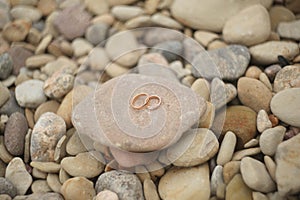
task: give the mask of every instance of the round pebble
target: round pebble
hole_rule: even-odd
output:
[[[47,112],[51,112],[56,113],[60,105],[57,101],[51,100],[52,101],[48,101],[43,103],[38,107],[37,108],[34,114],[34,121],[37,122],[41,115]]]
[[[237,141],[235,134],[230,131],[226,133],[221,144],[219,152],[217,158],[217,164],[222,166],[224,165],[231,160],[232,157],[235,149],[236,143],[236,139]]]
[[[119,199],[116,193],[113,192],[108,190],[104,190],[104,191],[99,192],[95,198],[95,200],[119,200]]]
[[[92,25],[88,27],[85,33],[85,37],[91,44],[96,45],[101,44],[101,42],[104,42],[108,34],[108,25],[107,25],[103,23],[99,23]]]
[[[31,27],[31,25],[28,21],[21,19],[20,20],[16,20],[10,23],[8,23],[4,26],[2,34],[5,39],[12,42],[16,42],[23,41],[26,37],[28,34]]]
[[[96,197],[96,194],[93,186],[93,182],[92,182],[87,179],[83,177],[76,177],[69,179],[62,185],[61,192],[65,200],[92,200],[95,195]]]
[[[285,131],[286,133],[286,128],[282,126],[276,126],[276,127],[268,129],[262,132],[262,133],[259,139],[259,143],[261,150],[265,155],[272,156],[275,154],[277,147],[282,141],[284,137]]]

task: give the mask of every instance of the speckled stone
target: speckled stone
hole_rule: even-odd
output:
[[[17,195],[17,190],[13,184],[9,181],[3,177],[0,177],[0,194],[6,194],[13,198]]]
[[[226,80],[235,80],[244,74],[250,60],[250,54],[247,47],[239,45],[231,45],[226,47],[206,52],[203,51],[195,56],[192,62],[193,66],[193,74],[197,77],[201,76],[207,78],[211,79],[214,77],[219,77]]]
[[[42,115],[36,123],[33,129],[31,140],[31,147],[30,145],[31,157],[32,161],[54,161],[54,152],[56,144],[61,137],[66,134],[66,126],[64,120],[60,117],[53,113],[47,112]]]
[[[11,57],[8,53],[3,53],[5,54],[0,55],[0,80],[3,79],[1,80],[8,78],[11,73],[13,69],[13,61]]]
[[[100,175],[97,181],[95,186],[97,193],[98,193],[106,189],[110,190],[116,193],[120,199],[121,200],[128,200],[133,199],[140,200],[144,200],[142,185],[140,181],[137,176],[126,171],[119,171],[113,170]],[[110,181],[113,180],[115,181]]]
[[[7,149],[11,154],[15,156],[19,156],[23,154],[24,150],[25,137],[27,133],[28,127],[27,121],[25,117],[22,113],[16,112],[10,116],[6,125],[5,131],[4,134],[4,142]]]
[[[274,82],[274,91],[277,92],[289,88],[297,87],[297,84],[294,84],[298,81],[299,83],[300,77],[300,66],[296,65],[288,65],[290,66],[286,66],[278,71],[275,77]]]

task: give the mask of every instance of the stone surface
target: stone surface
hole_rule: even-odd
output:
[[[267,113],[265,110],[260,110],[257,115],[257,130],[261,133],[267,129],[272,128],[272,122],[271,122]]]
[[[59,172],[61,168],[60,164],[58,164],[54,162],[37,161],[33,161],[30,163],[30,167],[31,166],[45,173],[57,173]]]
[[[216,34],[211,32],[198,30],[198,32],[197,30],[194,34],[195,41],[196,40],[202,45],[206,47],[207,47],[209,43],[210,43],[214,40],[218,39],[220,37]]]
[[[86,55],[92,50],[93,47],[94,46],[85,39],[83,38],[75,38],[72,42],[72,44],[71,44],[74,51],[74,56],[77,57],[85,56]]]
[[[285,66],[285,67],[281,69],[278,68],[278,72],[276,74],[274,82],[274,91],[277,92],[289,88],[297,87],[297,84],[295,84],[300,78],[300,66],[294,65]]]
[[[55,60],[55,57],[53,55],[49,54],[42,54],[40,55],[35,55],[28,58],[27,58],[25,63],[27,68],[32,69],[40,68],[41,67],[47,64],[47,63]]]
[[[85,37],[91,44],[96,45],[101,44],[106,38],[107,37],[109,28],[108,25],[107,25],[103,23],[99,23],[92,25],[88,27],[85,33]]]
[[[95,191],[93,187],[93,182],[92,182],[87,179],[83,177],[76,177],[68,179],[63,185],[62,184],[61,192],[65,200],[84,200],[82,199],[88,200],[92,200],[95,195],[96,195]]]
[[[15,97],[15,93],[12,91],[10,91],[10,97],[0,108],[0,112],[1,114],[5,114],[9,116],[15,112],[19,112],[24,113],[24,109],[21,108],[18,104]]]
[[[107,66],[109,64],[110,60],[104,48],[96,47],[89,53],[88,58],[88,62],[92,70],[104,70]]]
[[[217,164],[219,165],[223,165],[230,161],[233,155],[235,149],[236,143],[237,140],[235,134],[232,132],[230,131],[226,133],[220,147],[219,152],[217,158]]]
[[[133,199],[140,200],[144,200],[142,185],[140,181],[137,176],[126,171],[118,171],[114,170],[101,174],[97,180],[95,188],[97,193],[98,193],[106,189],[116,193],[120,199],[121,200]]]
[[[246,157],[241,160],[241,166],[240,168],[243,179],[248,186],[254,190],[266,193],[274,191],[276,189],[276,185],[275,184],[268,173],[266,168],[264,164],[261,162],[250,157]]]
[[[33,53],[25,48],[24,48],[20,46],[12,46],[9,50],[8,52],[10,55],[13,61],[13,73],[14,75],[18,75],[19,73],[21,68],[25,66],[25,62],[27,59],[28,58],[33,55]]]
[[[285,7],[280,5],[276,5],[271,7],[269,12],[270,16],[272,30],[276,30],[279,23],[282,22],[286,22],[295,20],[295,15],[292,11]]]
[[[183,29],[183,26],[178,22],[172,18],[163,14],[157,13],[151,16],[151,20],[155,25],[167,28],[174,29]]]
[[[278,61],[278,56],[281,55],[285,57],[286,59],[291,60],[297,55],[299,54],[299,48],[297,44],[292,42],[280,41],[269,41],[264,43],[253,46],[250,49],[251,56],[253,60],[253,62],[259,64],[263,65],[267,65],[275,63]]]
[[[171,169],[161,178],[159,182],[158,189],[160,195],[162,199],[183,200],[197,200],[199,199],[208,200],[210,195],[210,188],[209,171],[207,163],[197,167],[185,168],[175,168]]]
[[[40,11],[43,14],[41,15],[47,16],[53,12],[57,7],[57,2],[54,0],[41,0],[39,1],[38,2],[37,7]]]
[[[51,191],[51,189],[48,185],[46,180],[37,180],[33,181],[33,182],[31,186],[31,191],[34,193],[46,193]]]
[[[56,144],[61,137],[66,134],[66,125],[63,119],[55,114],[50,112],[47,112],[42,115],[36,123],[33,129],[31,140],[31,147],[30,145],[31,157],[32,161],[54,161],[54,152]]]
[[[241,200],[239,199],[248,200],[252,200],[252,193],[250,188],[245,184],[241,175],[239,174],[238,174],[233,177],[233,178],[229,183],[226,188],[226,195],[225,199],[236,200]]]
[[[278,24],[278,26],[277,31],[280,36],[284,38],[293,39],[299,41],[300,39],[300,27],[299,29],[300,24],[300,20],[294,20],[296,21],[286,22],[282,22]]]
[[[6,194],[10,196],[12,198],[14,198],[17,194],[17,190],[13,184],[9,181],[3,177],[0,177],[0,194],[3,195],[1,194]]]
[[[123,5],[131,4],[136,2],[138,0],[107,0],[107,1],[110,6]]]
[[[9,118],[7,122],[4,134],[4,142],[7,149],[12,155],[16,156],[20,156],[23,154],[24,150],[25,137],[27,133],[28,127],[27,121],[25,117],[22,113],[16,112],[9,117]]]
[[[76,155],[80,153],[86,152],[87,150],[83,143],[82,142],[82,141],[77,131],[74,132],[74,133],[69,139],[66,145],[66,150],[68,154],[72,155]]]
[[[245,77],[257,79],[259,79],[259,77],[262,72],[262,71],[259,67],[255,66],[252,66],[248,67],[248,68],[245,74]]]
[[[300,134],[297,135],[288,140],[281,143],[278,147],[275,156],[275,160],[277,164],[276,173],[276,179],[278,191],[281,196],[282,196],[299,193],[300,189],[300,182],[296,174],[300,174],[300,165],[299,161],[300,161],[299,157],[300,153],[299,154],[300,146]]]
[[[2,80],[8,78],[11,73],[13,69],[13,61],[11,57],[8,53],[3,53],[5,54],[0,55],[0,80]]]
[[[212,195],[216,195],[219,198],[225,199],[225,190],[226,186],[223,179],[223,167],[219,165],[217,165],[214,169],[211,176],[211,193]]]
[[[228,184],[236,174],[240,173],[240,161],[231,161],[227,163],[226,163],[223,168],[223,177],[225,184]]]
[[[117,5],[119,6],[114,6],[111,11],[114,16],[115,17],[120,20],[122,21],[126,21],[135,17],[142,15],[144,12],[144,10],[137,6]]]
[[[273,156],[275,154],[277,147],[282,141],[284,137],[285,131],[286,133],[286,128],[282,126],[276,126],[276,127],[265,130],[261,135],[259,139],[259,142],[261,150],[265,155]]]
[[[229,106],[226,111],[226,115],[224,125],[222,132],[224,134],[229,131],[232,131],[237,137],[237,148],[241,149],[244,145],[246,143],[251,139],[255,137],[256,133],[256,113],[251,109],[245,106]]]
[[[85,0],[84,3],[86,7],[86,9],[94,15],[101,15],[109,12],[109,6],[107,1],[99,0]]]
[[[17,190],[17,194],[19,195],[23,195],[26,193],[30,186],[32,182],[32,178],[30,174],[27,171],[24,163],[21,158],[17,157],[15,157],[15,158],[11,160],[7,167],[5,175],[5,178],[13,184]]]
[[[182,138],[175,144],[168,148],[167,152],[167,156],[170,161],[176,166],[185,167],[189,167],[198,165],[204,163],[213,157],[217,152],[219,148],[219,144],[217,139],[214,133],[207,129],[192,129],[184,134]]]
[[[67,39],[71,40],[77,37],[81,36],[85,33],[85,29],[88,27],[89,23],[91,17],[89,13],[85,11],[83,6],[79,5],[75,5],[66,8],[61,11],[54,20],[54,25],[56,26],[60,33],[64,35]]]
[[[242,10],[232,17],[227,20],[224,26],[223,31],[223,36],[225,41],[229,43],[236,43],[248,46],[256,45],[267,40],[270,34],[271,30],[271,26],[268,12],[266,8],[259,4],[257,5],[250,6]],[[252,14],[255,13],[255,15]]]
[[[160,43],[152,47],[152,48],[150,52],[156,53],[160,53],[161,55],[165,57],[168,62],[172,62],[178,59],[178,57],[183,55],[183,45],[178,41],[174,41],[170,40],[172,41],[168,41]]]
[[[196,55],[193,60],[192,63],[194,67],[193,70],[193,74],[197,77],[202,76],[202,77],[211,79],[215,77],[219,77],[226,80],[235,80],[244,74],[250,60],[250,55],[247,47],[239,45],[231,45],[226,47],[206,52],[202,52]]]
[[[10,98],[10,92],[7,87],[5,87],[1,82],[0,85],[0,94],[1,92],[0,101],[0,107],[6,103]]]
[[[197,0],[188,1],[180,0],[175,0],[171,7],[171,12],[174,17],[180,22],[192,28],[197,29],[207,30],[215,32],[219,32],[223,30],[222,29],[225,23],[229,18],[237,13],[241,10],[255,4],[260,3],[266,7],[270,6],[272,3],[272,1],[259,1],[255,0],[245,1],[241,1],[237,0],[229,2],[225,2],[221,0],[206,1],[204,0],[199,1]],[[189,12],[185,11],[189,10]],[[217,15],[214,13],[218,13]]]
[[[108,190],[104,190],[104,191],[99,192],[96,196],[94,200],[119,200],[119,199],[116,193],[113,192]]]
[[[271,109],[274,115],[276,115],[280,120],[293,126],[300,127],[300,119],[299,112],[294,111],[299,110],[300,106],[299,101],[300,103],[300,88],[289,88],[291,89],[286,89],[277,93],[272,99],[271,104]]]
[[[43,89],[43,82],[39,80],[27,80],[29,81],[25,81],[17,86],[15,91],[16,99],[19,105],[23,107],[31,108],[35,108],[39,106],[41,104],[46,101],[47,98],[46,97],[44,94]]]
[[[4,27],[2,33],[3,37],[7,40],[13,42],[18,42],[24,40],[28,34],[31,26],[31,22],[30,24],[27,20],[21,19],[20,20],[16,20],[10,23],[7,23]]]
[[[145,199],[148,200],[148,199],[151,200],[160,200],[160,197],[159,197],[157,189],[155,183],[150,179],[145,179],[143,183],[144,193]]]
[[[35,7],[27,5],[19,5],[14,7],[10,10],[10,12],[11,16],[15,19],[24,19],[26,18],[33,22],[39,21],[42,16],[42,12],[41,14],[40,10]]]
[[[258,80],[246,77],[243,77],[238,80],[238,84],[237,87],[239,100],[246,106],[247,106],[253,109],[254,111],[258,112],[262,109],[266,111],[266,112],[270,112],[270,102],[272,98],[272,93],[263,83]]]
[[[72,176],[76,177],[81,177],[92,178],[97,176],[103,171],[104,167],[104,165],[91,153],[88,152],[84,153],[80,153],[78,154],[74,157],[66,157],[62,159],[61,164],[62,168],[69,174]]]
[[[48,101],[43,103],[38,107],[37,108],[34,114],[34,121],[37,122],[41,115],[47,112],[49,112],[56,113],[58,109],[60,104],[56,101],[52,100],[50,101]]]

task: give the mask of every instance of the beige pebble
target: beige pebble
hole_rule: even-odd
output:
[[[70,137],[70,138],[67,143],[66,146],[66,150],[68,154],[72,155],[76,155],[80,153],[86,152],[87,150],[83,143],[82,142],[77,131]]]
[[[210,97],[210,86],[207,80],[202,78],[198,78],[200,79],[195,80],[192,85],[191,88],[193,91],[202,97],[206,100],[208,101]]]
[[[36,180],[32,183],[31,188],[32,192],[35,193],[46,193],[52,191],[50,187],[48,185],[46,180]]]
[[[92,19],[92,23],[95,24],[100,23],[104,23],[110,26],[113,25],[114,21],[115,23],[115,19],[113,15],[111,14],[102,14],[104,15],[97,16]]]
[[[62,184],[67,181],[67,180],[71,178],[71,177],[62,167],[59,171],[59,180],[61,184]]]
[[[47,173],[45,172],[43,172],[39,170],[38,169],[33,167],[32,170],[32,175],[34,178],[41,179],[46,179],[47,177]]]
[[[56,101],[54,100],[50,100],[52,101],[48,101],[43,103],[39,106],[38,107],[35,112],[34,115],[34,121],[37,122],[41,115],[47,112],[51,112],[56,113],[56,111],[57,111],[60,104]]]
[[[71,46],[72,44],[72,47],[74,51],[74,56],[76,57],[80,57],[86,55],[92,50],[93,47],[94,46],[85,39],[83,38],[77,38],[73,40]]]
[[[245,148],[249,148],[258,146],[259,142],[258,140],[254,138],[255,139],[252,139],[245,144],[244,147]]]
[[[271,7],[270,11],[269,11],[271,23],[272,30],[276,30],[277,26],[280,22],[283,22],[292,21],[296,19],[295,14],[287,8],[283,6],[279,5]]]
[[[237,140],[235,135],[233,132],[229,131],[225,134],[225,135],[221,144],[217,158],[217,164],[219,165],[223,165],[230,161],[233,155],[235,148]]]
[[[224,41],[219,40],[216,40],[212,41],[212,42],[208,44],[207,49],[207,50],[211,50],[218,49],[228,46],[227,45]]]
[[[67,136],[65,135],[61,137],[58,141],[55,148],[54,155],[54,161],[58,162],[67,155],[66,150]]]
[[[53,55],[47,54],[42,54],[40,55],[35,55],[30,57],[26,59],[26,66],[30,69],[34,69],[39,68],[44,65],[47,64],[47,63],[55,60],[55,57]]]
[[[39,0],[37,6],[37,7],[41,12],[44,16],[47,16],[57,8],[57,4],[56,0]]]
[[[274,182],[275,181],[276,183],[276,164],[273,159],[269,156],[264,156],[264,162],[268,171],[270,175]]]
[[[58,173],[61,167],[60,164],[58,164],[54,162],[44,162],[36,161],[32,161],[30,164],[30,166],[34,167],[43,172],[50,173]]]
[[[42,39],[42,35],[40,31],[33,27],[32,28],[31,27],[27,36],[27,40],[30,44],[34,45],[38,45],[41,39]]]
[[[265,195],[263,193],[257,192],[252,192],[252,196],[253,200],[269,200],[269,198]]]
[[[2,32],[3,37],[7,40],[13,42],[23,41],[26,37],[28,34],[31,27],[31,23],[25,20],[21,19],[19,19],[5,25]]]
[[[259,79],[260,74],[262,73],[262,70],[256,66],[250,66],[247,70],[245,76],[250,78]]]
[[[234,176],[240,172],[240,161],[231,161],[227,163],[226,163],[223,168],[223,177],[225,184],[228,184]]]
[[[24,152],[24,161],[25,163],[29,163],[30,158],[31,160],[30,155],[30,141],[31,139],[32,129],[28,129],[28,131],[25,137]]]
[[[26,108],[25,109],[25,116],[27,120],[28,126],[31,128],[33,128],[34,124],[34,115],[32,111],[30,109]]]
[[[268,130],[263,131],[259,139],[259,142],[262,153],[263,153],[266,155],[273,156],[275,153],[278,146],[282,141],[284,137],[286,130],[286,128],[282,126],[275,126],[277,127],[266,129]]]
[[[272,128],[272,122],[271,122],[267,113],[265,110],[261,110],[258,112],[257,119],[257,130],[261,133],[267,129]]]
[[[127,73],[129,72],[129,69],[126,68],[121,66],[120,65],[115,63],[112,63],[108,65],[105,70],[108,75],[112,77],[116,77]]]
[[[211,102],[206,101],[206,110],[204,114],[200,117],[199,126],[197,127],[202,128],[211,128],[213,124],[215,117],[215,108],[214,104],[210,103]]]
[[[209,43],[210,43],[215,40],[219,38],[219,35],[215,34],[216,33],[205,31],[201,31],[199,30],[194,33],[194,37],[199,43],[205,47],[207,47]]]
[[[259,77],[259,79],[263,84],[264,82],[265,87],[266,85],[267,87],[271,92],[272,90],[272,85],[269,79],[265,73],[261,73]]]
[[[45,36],[41,41],[37,47],[35,51],[35,54],[43,54],[52,40],[53,37],[51,37],[53,36],[49,34]]]
[[[143,183],[144,192],[145,198],[147,200],[160,200],[160,198],[157,192],[157,190],[156,186],[152,180],[150,179],[146,179]]]
[[[182,25],[173,19],[162,14],[158,13],[155,14],[151,16],[151,21],[155,24],[166,28],[177,29],[182,29],[183,27]]]
[[[151,17],[147,15],[144,15],[140,16],[133,18],[125,23],[125,27],[128,29],[136,28],[138,27],[149,26],[153,25],[153,22],[151,21]]]
[[[46,180],[49,187],[50,189],[51,187],[51,190],[57,193],[60,193],[61,188],[62,184],[60,183],[58,174],[54,174],[50,173],[47,175],[47,179]]]
[[[61,192],[65,199],[66,200],[92,200],[95,195],[96,197],[96,193],[95,190],[93,186],[93,182],[92,182],[87,179],[83,177],[76,177],[69,179],[62,185]]]
[[[0,136],[0,158],[3,162],[8,163],[13,159],[13,157],[7,150],[4,144],[4,136]]]
[[[234,153],[232,160],[234,161],[238,161],[242,159],[243,157],[255,155],[260,153],[261,151],[262,150],[258,147],[254,148],[251,148],[243,150],[238,151]]]
[[[226,194],[225,199],[242,200],[240,199],[247,200],[252,200],[252,192],[250,188],[246,185],[242,178],[241,174],[236,174],[233,178],[228,184],[226,188]]]
[[[118,195],[115,193],[109,190],[104,190],[100,192],[99,192],[93,200],[119,200]]]
[[[151,179],[150,173],[148,172],[146,167],[141,165],[137,166],[134,167],[134,168],[137,176],[141,182],[144,182],[144,180],[149,179]]]

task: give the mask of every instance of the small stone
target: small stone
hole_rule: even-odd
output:
[[[77,70],[77,63],[70,59],[66,57],[62,56],[57,59],[57,60],[49,62],[45,66],[41,68],[41,72],[42,72],[46,74],[50,77],[51,76],[56,72],[63,69],[64,68],[66,68],[74,72]]]
[[[273,64],[278,62],[278,56],[280,55],[284,57],[288,60],[292,60],[295,56],[299,54],[299,48],[297,44],[292,42],[280,41],[269,41],[264,43],[253,46],[250,49],[251,57],[253,60],[253,62],[258,64],[265,65]]]
[[[114,6],[111,11],[114,16],[115,17],[119,20],[122,21],[126,21],[138,16],[142,15],[145,12],[141,8],[137,6],[132,6],[121,5],[117,6]]]
[[[2,136],[0,136],[0,157],[3,162],[8,163],[14,158],[7,150],[4,144],[4,137]]]
[[[212,195],[216,195],[218,198],[223,199],[225,198],[225,190],[226,186],[223,179],[223,167],[219,165],[217,165],[214,169],[211,176],[211,193]]]
[[[37,4],[38,0],[12,0],[8,1],[10,2],[12,6],[21,5],[31,5],[33,6]]]
[[[246,77],[255,79],[259,79],[259,77],[262,72],[262,70],[256,66],[250,66],[247,70],[245,74]]]
[[[25,63],[27,68],[32,69],[34,69],[39,68],[43,66],[49,62],[56,60],[54,59],[56,58],[52,55],[48,54],[42,54],[40,55],[35,55],[30,57],[26,59],[26,63]]]
[[[47,173],[41,171],[36,168],[32,168],[32,175],[34,178],[41,179],[46,179],[47,177]]]
[[[126,5],[135,3],[137,0],[107,0],[107,1],[110,6],[122,5]]]
[[[248,186],[254,190],[266,193],[274,191],[276,189],[276,185],[275,184],[268,173],[264,164],[259,161],[249,157],[246,157],[241,160],[241,172],[243,179]]]
[[[210,96],[210,87],[209,83],[206,79],[200,78],[195,81],[194,82],[191,87],[191,88],[194,92],[202,97],[207,101],[209,100]]]
[[[32,52],[28,50],[23,47],[19,46],[12,46],[9,50],[8,52],[10,55],[13,61],[13,73],[14,75],[18,75],[20,71],[20,69],[26,65],[25,63],[27,59],[27,58],[31,57],[33,54]]]
[[[98,193],[106,189],[110,190],[116,193],[120,199],[129,200],[129,199],[144,200],[142,185],[137,176],[129,172],[123,171],[118,171],[114,170],[101,174],[98,179],[95,186],[97,193]],[[113,182],[110,180],[114,180]]]
[[[29,80],[27,81],[26,81],[17,86],[15,91],[16,93],[16,99],[19,105],[23,107],[31,108],[35,108],[39,106],[41,104],[46,101],[47,98],[46,97],[44,94],[43,89],[42,89],[44,84],[42,81],[38,80]]]
[[[80,57],[86,55],[93,49],[93,45],[86,40],[82,38],[77,38],[73,40],[71,46],[72,44],[73,51],[74,49],[74,56],[76,57]]]
[[[160,198],[158,194],[156,186],[152,180],[150,179],[145,179],[143,183],[144,193],[145,199],[148,200],[160,200]]]
[[[107,2],[108,1],[98,0],[85,0],[84,3],[88,11],[92,13],[94,15],[102,15],[109,12],[109,6]]]
[[[118,196],[117,195],[117,194],[109,190],[104,190],[100,192],[99,192],[94,199],[95,200],[119,200]]]
[[[152,47],[151,51],[149,52],[155,53],[159,53],[163,55],[161,56],[164,56],[168,62],[172,62],[178,59],[178,56],[181,56],[183,53],[183,45],[178,41],[165,41],[167,42],[160,43]]]
[[[278,71],[275,77],[274,84],[274,90],[275,92],[279,92],[285,89],[295,87],[294,85],[293,87],[293,82],[299,80],[300,74],[300,66],[294,65],[288,65],[290,66],[286,66]]]
[[[228,184],[231,180],[236,174],[240,173],[240,161],[231,161],[227,163],[226,163],[223,168],[223,177],[225,184]]]
[[[261,73],[259,77],[259,79],[266,87],[267,85],[267,87],[271,92],[273,89],[273,88],[271,83],[269,79],[265,73]]]
[[[15,19],[25,19],[25,18],[30,20],[31,22],[35,22],[39,21],[42,16],[42,14],[39,9],[36,8],[32,6],[26,5],[19,5],[14,7],[10,10],[10,12],[11,16]]]
[[[234,161],[238,161],[247,156],[251,156],[261,153],[261,149],[259,147],[255,147],[253,148],[249,148],[244,150],[236,151],[233,156],[232,159]]]
[[[62,118],[55,114],[50,112],[47,112],[42,115],[36,123],[33,129],[31,140],[31,145],[30,149],[31,153],[31,157],[32,161],[54,161],[54,152],[56,144],[61,137],[66,134],[66,126],[64,121]],[[55,129],[52,128],[55,127]]]
[[[259,140],[257,139],[252,139],[244,145],[244,149],[245,148],[257,147],[259,143]]]
[[[226,195],[225,199],[236,200],[242,200],[240,199],[247,200],[252,200],[252,192],[250,188],[245,184],[241,175],[239,174],[238,174],[233,177],[233,178],[229,183],[226,188]]]
[[[292,21],[296,19],[295,15],[292,11],[285,7],[280,5],[274,5],[276,6],[272,6],[269,12],[270,16],[272,30],[276,30],[279,23],[281,22],[285,22]]]
[[[7,87],[6,87],[2,84],[0,82],[0,95],[1,93],[0,98],[0,109],[10,98],[10,92]]]
[[[255,45],[263,42],[267,40],[270,34],[271,30],[271,26],[268,12],[266,8],[261,5],[257,4],[257,5],[250,6],[243,10],[242,10],[232,17],[227,20],[224,26],[223,31],[223,37],[226,42],[231,43],[236,43],[244,45],[249,46]],[[252,14],[255,13],[255,15]]]
[[[211,82],[210,96],[210,100],[214,105],[216,109],[217,110],[221,108],[227,104],[229,102],[236,97],[237,93],[235,86],[231,84],[226,84],[221,80],[218,78],[214,78]]]
[[[273,180],[275,183],[276,181],[276,164],[272,158],[268,156],[264,156],[264,162],[268,171],[268,172]]]
[[[185,68],[183,68],[183,66],[182,62],[178,61],[175,61],[170,64],[170,68],[174,71],[175,71],[176,74],[178,79],[181,79],[191,74],[191,71],[189,69]]]
[[[262,110],[259,111],[257,117],[257,130],[261,133],[267,129],[272,128],[272,123],[269,119],[269,117],[266,111],[262,109]]]
[[[51,191],[51,189],[48,185],[46,180],[36,180],[32,183],[31,187],[31,191],[34,193],[46,193]]]
[[[86,152],[87,150],[83,143],[82,142],[80,137],[77,131],[75,131],[75,133],[71,136],[66,145],[66,150],[68,154],[73,155],[77,155],[77,154]]]
[[[5,175],[5,178],[9,181],[16,187],[18,196],[19,195],[23,195],[26,193],[30,186],[32,182],[32,178],[30,174],[27,171],[24,163],[21,158],[17,157],[15,157],[15,158],[11,160],[7,167]]]
[[[244,105],[249,107],[253,109],[254,111],[259,112],[259,110],[263,109],[267,112],[270,112],[270,102],[272,98],[272,92],[261,82],[255,79],[244,77],[243,77],[239,79],[237,89],[238,87],[238,96],[240,100]]]
[[[280,65],[276,64],[274,65],[272,65],[266,68],[265,68],[264,72],[268,77],[271,82],[273,82],[277,73],[282,69]]]
[[[143,41],[147,46],[151,46],[151,47],[155,45],[163,42],[172,40],[175,41],[180,41],[184,39],[182,34],[177,31],[173,30],[166,29],[160,28],[152,28],[148,30],[147,31],[144,36]],[[157,35],[160,35],[160,37],[157,37]]]
[[[25,137],[27,133],[28,127],[27,121],[25,117],[22,113],[17,112],[12,114],[9,118],[7,123],[6,126],[4,134],[4,142],[7,149],[12,155],[16,156],[20,156],[22,155],[24,151],[24,147]]]
[[[5,54],[0,55],[0,80],[3,79],[1,80],[8,78],[11,73],[13,69],[13,61],[11,57],[8,53],[3,53]]]
[[[235,149],[236,142],[236,138],[235,134],[230,131],[226,133],[222,142],[220,148],[217,158],[217,164],[220,165],[224,165],[231,160],[232,157]]]
[[[212,32],[205,31],[201,31],[199,30],[195,32],[194,35],[195,40],[196,40],[202,45],[205,47],[207,47],[209,43],[210,43],[214,40],[218,39],[219,37],[218,35]]]
[[[88,62],[92,70],[98,71],[103,70],[106,68],[110,61],[110,60],[106,52],[103,48],[97,47],[95,47],[89,54],[87,63]]]
[[[4,26],[2,34],[5,39],[11,42],[16,42],[23,41],[26,37],[28,34],[31,27],[31,25],[28,21],[21,19],[17,20],[16,20],[10,23],[8,23]]]
[[[197,200],[199,199],[208,200],[210,195],[210,190],[209,171],[207,163],[197,167],[185,168],[173,168],[166,173],[160,180],[158,187],[159,193],[162,199],[183,200]],[[198,189],[201,188],[201,190]]]
[[[37,108],[34,114],[34,121],[37,122],[41,115],[47,112],[49,112],[56,113],[60,105],[57,101],[51,100],[52,101],[48,101],[44,103],[43,103],[38,107]]]
[[[286,128],[282,126],[276,126],[278,127],[271,128],[264,131],[262,133],[259,139],[259,142],[261,150],[265,155],[273,156],[275,154],[277,147],[282,141],[284,137],[285,131],[286,133]]]
[[[299,29],[300,24],[300,20],[294,20],[296,21],[286,22],[282,22],[278,24],[278,26],[277,31],[280,36],[284,38],[293,39],[299,41],[300,39],[300,27]]]
[[[58,71],[55,73],[45,81],[43,88],[44,92],[48,97],[56,99],[60,99],[68,93],[73,87],[74,81],[74,77],[71,71],[65,68],[62,68],[64,69]]]
[[[256,113],[251,109],[245,106],[229,106],[226,111],[226,115],[223,129],[222,134],[229,132],[227,131],[231,131],[236,135],[237,139],[237,148],[240,149],[251,139],[255,137],[256,133]]]
[[[84,177],[88,178],[92,178],[97,176],[103,171],[104,167],[104,165],[91,153],[88,152],[84,153],[80,153],[78,154],[74,157],[66,157],[61,161],[61,165],[64,170],[69,174],[72,176]]]
[[[131,19],[125,22],[127,23],[123,24],[125,25],[125,28],[130,29],[132,29],[142,27],[147,27],[154,26],[153,22],[151,21],[151,17],[147,15],[140,15],[142,16],[138,16]]]
[[[42,162],[37,161],[33,161],[29,164],[33,167],[43,172],[48,173],[57,173],[59,172],[61,168],[60,164],[58,164],[54,162],[48,162],[40,161]]]
[[[60,192],[62,185],[59,180],[59,178],[58,174],[49,174],[48,173],[47,178],[46,180],[48,185],[51,190],[55,192],[60,193]]]
[[[100,44],[106,40],[108,33],[109,26],[106,24],[102,23],[98,23],[93,25],[92,25],[88,27],[85,33],[85,37],[91,44],[96,45]]]
[[[67,39],[71,40],[77,37],[78,37],[82,36],[85,32],[86,28],[88,27],[89,23],[91,17],[90,14],[85,11],[83,6],[79,5],[75,5],[66,8],[62,10],[54,20],[54,25],[56,26],[60,33],[62,33]]]
[[[51,42],[53,38],[52,35],[49,34],[45,36],[38,45],[35,51],[35,54],[40,54],[44,53],[47,48]]]
[[[57,7],[57,2],[54,0],[39,0],[37,6],[38,10],[39,9],[43,16],[47,16],[53,12]]]
[[[271,109],[273,114],[275,115],[282,121],[293,126],[300,127],[300,119],[299,112],[294,112],[300,109],[300,103],[299,105],[300,99],[300,88],[289,88],[291,89],[286,89],[277,93],[272,99],[271,104]]]
[[[6,194],[13,198],[17,195],[17,190],[13,184],[9,181],[3,177],[0,177],[0,199],[2,199],[1,196],[2,194]]]
[[[193,72],[194,76],[198,77],[201,75],[202,77],[211,79],[215,77],[219,77],[225,80],[235,80],[244,74],[250,60],[250,55],[248,50],[245,46],[237,45],[230,45],[230,46],[214,50],[207,51],[209,52],[204,51],[200,53],[195,56],[192,62],[193,66]]]
[[[95,195],[96,197],[96,194],[93,186],[93,182],[92,182],[87,179],[83,177],[76,177],[74,178],[68,179],[62,186],[61,191],[62,195],[63,195],[65,200],[84,200],[82,199],[88,200],[92,200]]]
[[[204,163],[213,157],[217,152],[219,148],[219,144],[217,139],[214,133],[207,129],[193,129],[190,131],[185,133],[181,139],[174,145],[170,147],[167,151],[167,156],[170,161],[176,166],[185,167],[189,167],[198,165]]]
[[[151,21],[155,24],[162,27],[173,29],[183,29],[183,27],[180,23],[169,17],[165,15],[158,13],[155,14],[151,16]]]

